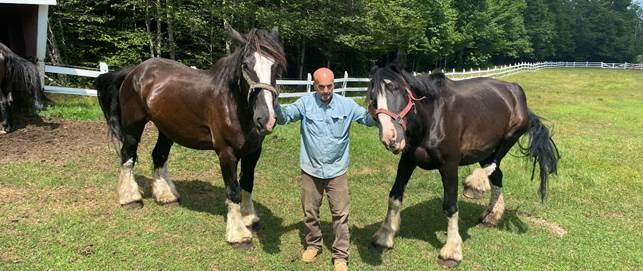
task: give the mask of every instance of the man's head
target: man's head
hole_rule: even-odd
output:
[[[314,82],[314,86],[315,90],[319,96],[321,101],[325,103],[329,102],[331,100],[334,87],[334,74],[330,69],[326,68],[318,68],[313,74]]]

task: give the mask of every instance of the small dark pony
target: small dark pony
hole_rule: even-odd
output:
[[[44,90],[41,83],[40,74],[36,65],[12,52],[8,47],[0,42],[0,134],[11,132],[13,128],[13,113],[14,107],[19,108],[25,108],[31,111],[42,109],[45,99]]]
[[[458,231],[458,209],[457,202],[459,166],[477,163],[482,167],[475,170],[464,182],[464,196],[472,198],[480,198],[485,190],[492,190],[489,204],[482,216],[481,224],[488,226],[498,225],[504,211],[504,201],[502,193],[502,180],[501,161],[522,135],[529,134],[527,146],[520,148],[523,154],[534,159],[534,169],[537,162],[540,170],[540,196],[543,201],[547,191],[548,175],[556,173],[559,154],[548,130],[537,116],[528,109],[525,94],[519,85],[489,78],[480,78],[458,81],[449,80],[442,72],[436,72],[428,76],[415,77],[404,71],[395,63],[382,68],[373,67],[367,100],[371,114],[379,121],[380,140],[393,154],[402,152],[395,181],[389,195],[389,205],[386,219],[373,237],[373,243],[379,247],[392,248],[394,236],[400,230],[400,212],[404,190],[416,166],[426,170],[439,169],[444,190],[443,207],[448,219],[447,240],[439,255],[439,264],[452,267],[462,260],[462,240]]]
[[[132,67],[98,76],[96,83],[99,102],[108,124],[111,134],[120,147],[121,164],[118,189],[120,206],[140,208],[143,203],[132,169],[137,159],[137,148],[146,123],[152,121],[158,129],[158,138],[152,153],[154,172],[153,194],[157,203],[175,205],[181,199],[168,174],[167,163],[170,150],[174,142],[190,148],[204,150],[215,150],[218,156],[224,182],[228,208],[227,218],[226,241],[232,244],[249,244],[252,240],[252,234],[248,227],[258,223],[259,219],[255,212],[251,196],[253,188],[255,168],[261,153],[263,139],[275,126],[274,108],[278,93],[274,86],[286,65],[286,58],[276,27],[271,32],[254,29],[244,36],[230,27],[226,26],[233,39],[239,45],[233,53],[216,61],[209,70],[197,70],[168,59],[154,58]],[[241,162],[241,174],[237,179],[237,167]]]

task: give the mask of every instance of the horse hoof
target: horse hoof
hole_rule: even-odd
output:
[[[122,207],[126,209],[139,209],[143,207],[143,203],[142,200],[138,200],[125,204],[121,204],[121,208]]]
[[[381,245],[375,242],[371,242],[369,246],[369,249],[375,252],[382,253],[387,251],[393,249],[393,247],[389,247]]]
[[[465,187],[463,193],[463,194],[466,198],[473,199],[481,199],[483,195],[484,192],[470,187]]]
[[[247,240],[249,241],[245,241],[236,243],[230,243],[231,246],[236,249],[243,250],[251,250],[255,248],[255,246],[252,240]]]
[[[452,268],[456,267],[459,263],[460,262],[450,259],[443,259],[439,257],[438,258],[438,263],[441,267],[448,268]]]
[[[162,206],[170,208],[179,207],[180,205],[180,201],[176,200],[178,201],[166,202],[157,202],[157,204]]]
[[[487,221],[483,220],[482,219],[478,225],[479,227],[484,228],[493,228],[497,227],[497,224],[491,223]]]
[[[247,226],[246,226],[248,230],[249,230],[254,233],[259,232],[261,229],[261,224],[258,222],[255,223],[251,225]]]

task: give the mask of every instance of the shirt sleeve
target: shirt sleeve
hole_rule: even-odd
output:
[[[354,101],[350,99],[353,106],[353,112],[352,116],[353,118],[352,120],[364,125],[371,127],[376,126],[376,122],[368,112],[366,109],[360,106]]]
[[[304,110],[302,99],[300,98],[292,104],[281,107],[280,103],[275,106],[275,113],[278,124],[283,125],[292,122],[296,121],[301,120]]]

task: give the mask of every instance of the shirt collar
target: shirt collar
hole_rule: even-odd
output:
[[[333,91],[331,101],[327,104],[323,103],[320,98],[318,94],[316,92],[312,95],[315,97],[315,100],[319,106],[325,106],[332,109],[335,104],[337,99],[337,94],[334,92]]]

